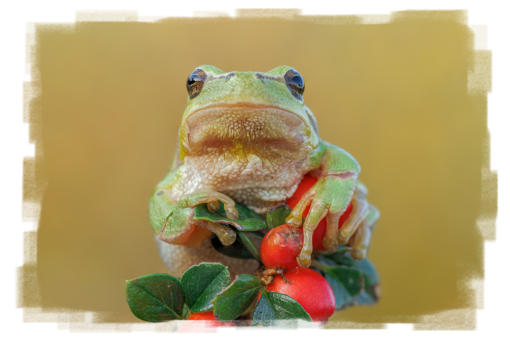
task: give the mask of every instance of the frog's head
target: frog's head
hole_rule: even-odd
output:
[[[196,156],[228,153],[237,157],[251,153],[264,158],[274,158],[282,155],[297,159],[302,158],[318,147],[319,139],[316,121],[312,113],[303,101],[304,81],[299,72],[288,66],[280,66],[266,73],[252,72],[224,72],[213,66],[204,65],[195,69],[187,79],[188,101],[183,117],[180,132],[180,156],[183,160],[187,155]]]

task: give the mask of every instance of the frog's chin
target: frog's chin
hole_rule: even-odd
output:
[[[258,153],[262,151],[279,151],[283,155],[288,154],[294,157],[302,157],[300,150],[306,149],[310,144],[312,131],[305,121],[295,113],[275,106],[247,103],[219,104],[200,109],[189,115],[181,129],[181,140],[188,154],[193,155],[209,154],[213,152],[229,153],[241,151],[253,153]]]

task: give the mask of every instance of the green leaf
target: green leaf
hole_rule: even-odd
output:
[[[264,236],[259,232],[256,231],[252,232],[246,232],[242,233],[237,231],[235,242],[231,245],[225,247],[216,236],[211,237],[211,243],[214,249],[221,253],[230,257],[244,259],[255,259],[260,261],[260,258],[257,259],[257,255],[254,256],[252,253],[256,253],[258,254],[261,242]],[[247,247],[252,246],[251,251]]]
[[[194,219],[203,220],[207,220],[212,222],[224,224],[232,226],[238,230],[243,231],[255,231],[267,228],[267,225],[264,219],[258,214],[246,207],[237,203],[235,206],[239,214],[239,219],[235,220],[227,218],[225,212],[223,203],[219,200],[220,209],[214,213],[209,211],[206,204],[201,204],[196,206],[195,209]]]
[[[364,294],[356,299],[357,304],[369,305],[373,305],[379,300],[380,296],[380,278],[373,264],[367,259],[360,261],[355,260],[351,258],[349,252],[339,261],[343,265],[353,267],[361,271],[365,282],[364,292],[366,293],[366,297]]]
[[[258,261],[261,262],[261,260],[260,255],[258,250],[250,240],[249,237],[242,232],[236,231],[237,235],[237,239],[241,239],[240,240],[244,246],[250,253],[253,258]]]
[[[211,239],[211,244],[215,250],[227,256],[235,258],[246,259],[254,259],[250,252],[243,244],[241,240],[240,240],[238,236],[233,244],[228,246],[224,246],[217,237],[213,236]]]
[[[340,265],[342,261],[343,258],[348,254],[351,249],[350,247],[344,246],[340,246],[332,253],[328,254],[324,254],[323,256],[329,259],[334,261],[336,264]]]
[[[142,320],[150,322],[163,322],[182,318],[184,303],[184,296],[178,279],[167,274],[161,273],[156,273],[143,276],[126,282],[126,298],[131,311],[136,317]]]
[[[360,261],[354,260],[350,255],[348,247],[340,247],[339,249],[331,254],[325,254],[317,255],[316,258],[320,264],[318,268],[325,272],[326,272],[328,268],[327,266],[333,266],[350,267],[361,272],[364,283],[364,288],[359,294],[347,302],[341,305],[341,300],[349,299],[348,295],[342,286],[339,287],[337,282],[330,281],[330,283],[335,292],[335,296],[340,295],[339,300],[337,300],[337,310],[357,305],[373,305],[380,299],[380,281],[379,276],[373,264],[367,259]]]
[[[290,214],[292,210],[291,210],[287,204],[282,204],[268,210],[266,213],[266,219],[267,227],[270,229],[277,227],[281,225],[286,224],[286,219]]]
[[[191,313],[188,306],[185,303],[184,305],[182,317],[183,320],[184,318],[184,320],[188,318],[191,314]]]
[[[265,326],[281,326],[288,327],[290,326],[297,327],[297,319],[300,319],[311,322],[312,320],[310,316],[296,300],[287,295],[274,292],[269,292],[263,288],[262,295],[254,311],[252,321],[252,325]],[[294,322],[287,322],[294,319]],[[286,322],[282,323],[282,321],[288,321]]]
[[[216,296],[220,292],[230,284],[230,276],[228,268],[219,263],[201,263],[198,265],[193,265],[182,275],[181,284],[185,297],[186,303],[193,313],[210,311],[214,308],[211,302]]]
[[[320,255],[316,255],[316,259],[321,263],[326,265],[327,266],[338,266],[339,264],[333,260],[327,257]],[[324,266],[322,265],[321,264],[319,268],[324,270]]]
[[[212,302],[214,306],[214,315],[218,321],[229,321],[234,320],[244,313],[251,305],[253,301],[257,296],[261,285],[260,279],[254,276],[246,274],[241,274],[236,277],[233,283],[220,293],[216,297]]]
[[[325,269],[325,277],[333,290],[335,298],[336,308],[342,308],[344,304],[345,304],[361,293],[363,289],[364,283],[361,272],[355,268],[344,266],[333,266]]]

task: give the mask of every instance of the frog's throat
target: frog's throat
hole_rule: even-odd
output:
[[[233,104],[218,104],[199,109],[190,114],[184,121],[180,131],[181,149],[188,155],[200,155],[212,152],[230,153],[239,151],[256,153],[270,149],[298,157],[303,157],[302,150],[318,147],[318,138],[309,121],[290,111],[275,106],[242,102]]]

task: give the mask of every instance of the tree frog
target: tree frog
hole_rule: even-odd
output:
[[[304,195],[286,220],[289,225],[297,227],[303,225],[304,243],[297,260],[301,266],[308,267],[311,262],[313,233],[321,219],[326,218],[327,229],[323,244],[326,249],[333,250],[340,244],[349,244],[352,258],[360,260],[366,257],[373,229],[379,216],[378,210],[366,201],[367,189],[358,179],[360,167],[356,159],[343,149],[320,139],[317,122],[312,112],[304,103],[303,95],[305,87],[303,78],[293,67],[281,66],[266,73],[254,72],[225,72],[213,66],[204,65],[195,69],[187,79],[188,100],[180,126],[177,149],[173,162],[165,177],[155,188],[150,198],[149,219],[158,240],[161,255],[170,268],[176,270],[177,261],[184,261],[187,266],[211,260],[211,251],[206,249],[204,239],[215,233],[225,246],[235,242],[235,231],[223,225],[193,218],[195,205],[206,203],[210,212],[219,209],[218,201],[223,202],[227,217],[234,219],[239,216],[234,203],[240,203],[261,214],[291,197],[305,174],[309,173],[318,178],[317,183]],[[349,218],[339,231],[337,222],[352,200],[353,209]],[[311,209],[303,223],[302,213],[309,204]],[[193,256],[191,262],[186,260],[185,255]],[[198,248],[190,253],[182,249]]]

